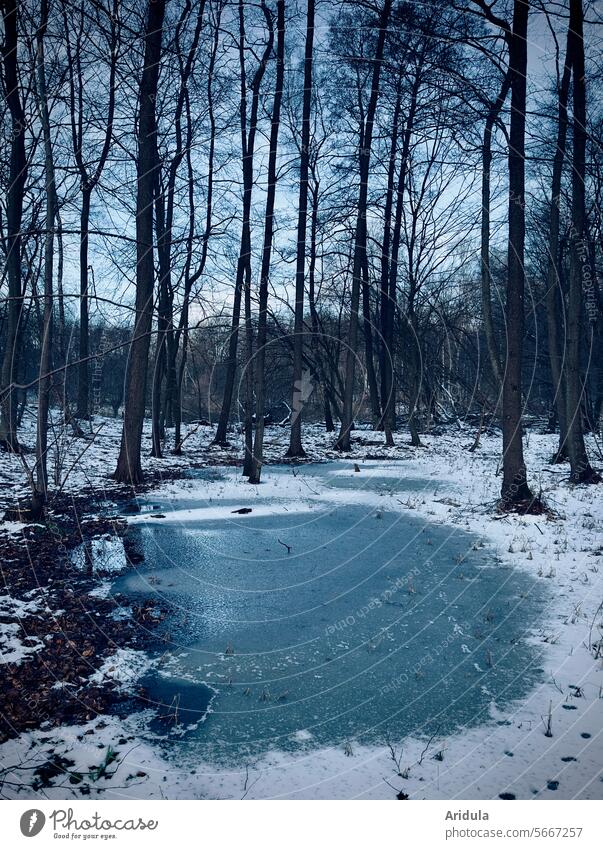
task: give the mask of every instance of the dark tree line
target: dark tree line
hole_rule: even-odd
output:
[[[549,8],[532,0],[429,2],[343,0],[338,4],[248,0],[97,0],[2,0],[2,200],[0,207],[2,266],[0,444],[21,457],[31,485],[33,514],[41,515],[51,486],[47,467],[58,419],[75,439],[88,439],[100,406],[123,411],[123,432],[114,478],[121,483],[141,484],[144,421],[151,417],[151,454],[186,451],[183,423],[199,417],[217,421],[215,444],[227,445],[238,422],[244,443],[243,472],[254,484],[261,480],[266,416],[290,428],[289,458],[304,457],[303,421],[323,420],[339,451],[350,451],[355,425],[366,420],[390,447],[400,427],[419,448],[424,430],[461,417],[502,424],[503,508],[538,509],[522,451],[525,414],[547,415],[560,434],[555,460],[568,462],[573,483],[597,482],[583,434],[600,426],[603,405],[601,296],[598,279],[603,253],[601,217],[603,117],[597,109],[602,70],[585,50],[585,27],[594,45],[599,31],[578,0]],[[549,63],[533,69],[527,44],[535,22],[548,29]],[[22,448],[23,416],[35,400],[36,447],[33,461]]]

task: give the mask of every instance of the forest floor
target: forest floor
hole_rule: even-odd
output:
[[[542,652],[543,681],[523,700],[502,711],[492,704],[490,722],[443,739],[404,739],[381,746],[301,747],[299,753],[271,752],[261,759],[230,770],[203,763],[181,769],[163,759],[138,732],[134,717],[136,684],[145,671],[145,644],[165,613],[155,597],[136,604],[106,592],[115,564],[97,566],[92,555],[95,540],[121,540],[127,524],[121,509],[133,492],[110,481],[119,446],[120,421],[97,417],[91,440],[74,439],[58,430],[54,464],[50,471],[60,493],[53,499],[45,526],[7,519],[0,524],[0,552],[3,586],[0,590],[0,796],[11,798],[75,798],[99,793],[112,798],[397,798],[552,798],[603,798],[603,517],[601,487],[571,487],[566,466],[549,466],[556,437],[529,429],[524,444],[531,485],[547,504],[548,513],[540,516],[503,515],[497,511],[501,441],[499,433],[483,434],[478,449],[470,452],[475,432],[459,425],[425,436],[423,448],[411,448],[406,433],[396,435],[396,447],[385,449],[380,433],[355,431],[352,453],[343,456],[353,462],[398,461],[401,475],[434,481],[434,486],[389,507],[475,534],[503,561],[520,568],[536,583],[545,582],[553,600],[546,617],[530,637]],[[144,458],[148,492],[158,495],[177,487],[190,469],[239,463],[241,438],[235,434],[230,450],[210,446],[213,429],[199,425],[186,440],[182,457]],[[0,455],[0,509],[10,510],[27,497],[26,480],[20,458]],[[310,461],[343,459],[332,447],[334,438],[315,425],[306,427],[304,443]],[[266,462],[282,462],[289,430],[270,426],[266,434]],[[588,438],[593,465],[601,467],[600,444]],[[35,434],[25,431],[25,446],[31,448]],[[148,454],[149,436],[145,429],[144,454]]]

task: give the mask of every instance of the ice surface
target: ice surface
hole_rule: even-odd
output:
[[[305,498],[284,502],[280,479],[277,498],[268,483],[251,499],[252,512],[244,516],[230,512],[247,502],[227,496],[218,502],[223,516],[216,516],[216,502],[190,497],[144,503],[129,532],[128,547],[139,548],[145,560],[116,581],[113,588],[132,597],[157,595],[169,611],[161,633],[171,635],[171,648],[144,683],[150,699],[169,711],[176,697],[179,723],[185,727],[198,720],[194,689],[197,684],[199,706],[208,705],[208,686],[215,691],[207,719],[179,737],[177,745],[196,757],[228,763],[272,749],[295,749],[354,741],[368,743],[436,733],[440,736],[489,720],[493,709],[525,696],[542,674],[539,654],[527,637],[540,618],[547,597],[524,572],[501,565],[474,537],[442,524],[430,524],[394,504],[433,487],[433,482],[404,478],[388,463],[357,474],[341,463],[303,467]],[[291,476],[291,468],[269,469],[269,477]],[[160,510],[165,519],[147,516]]]

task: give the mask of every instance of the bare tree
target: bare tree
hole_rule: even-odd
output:
[[[558,86],[558,113],[556,146],[553,161],[550,208],[549,213],[547,288],[546,298],[549,357],[553,387],[553,402],[556,408],[560,431],[559,446],[553,458],[554,462],[560,462],[567,458],[567,444],[566,397],[565,392],[560,320],[560,307],[563,297],[561,285],[561,266],[559,258],[561,192],[563,168],[565,158],[568,123],[568,103],[571,75],[571,28],[568,28],[567,46],[562,77]]]
[[[43,511],[47,496],[48,486],[47,458],[48,442],[48,422],[50,402],[52,359],[54,250],[55,228],[58,212],[54,163],[47,92],[44,42],[47,30],[49,9],[48,0],[41,0],[39,25],[36,34],[36,92],[44,144],[45,200],[46,204],[44,246],[44,304],[38,380],[38,402],[35,477],[35,485],[32,498],[32,516],[37,519]]]
[[[490,249],[490,225],[491,187],[492,153],[492,135],[511,86],[511,73],[509,68],[505,74],[496,100],[490,104],[486,118],[484,129],[482,151],[482,187],[481,250],[481,282],[482,318],[489,360],[497,391],[502,387],[504,377],[498,342],[496,338],[492,313],[492,279]]]
[[[380,301],[381,334],[380,355],[381,399],[382,416],[378,427],[385,431],[385,439],[388,446],[394,445],[392,432],[395,428],[395,403],[393,379],[393,330],[395,310],[395,293],[390,293],[390,272],[393,208],[401,117],[403,74],[400,66],[396,83],[395,105],[393,110],[387,171],[387,182],[384,209],[384,219],[381,252]]]
[[[509,185],[506,308],[505,312],[507,332],[506,363],[503,385],[503,475],[501,505],[507,509],[529,509],[535,500],[528,485],[523,452],[522,416],[522,359],[524,328],[525,267],[524,262],[525,236],[525,154],[527,75],[527,40],[530,0],[514,0],[512,23],[499,17],[485,0],[472,0],[491,24],[503,32],[509,56],[509,71],[511,90],[511,107],[508,161]]]
[[[260,89],[273,44],[273,31],[271,27],[271,17],[266,3],[262,0],[261,7],[268,29],[268,36],[250,84],[248,84],[245,55],[246,51],[246,35],[244,1],[239,0],[238,9],[239,28],[238,41],[241,92],[240,101],[240,127],[242,158],[243,192],[241,238],[235,281],[230,334],[228,342],[228,354],[224,392],[215,438],[216,444],[227,444],[227,436],[236,371],[241,304],[244,285],[250,286],[251,264],[251,227],[250,223],[253,181],[254,156],[260,99]],[[246,458],[251,454],[247,441],[250,434],[246,433]],[[248,97],[251,92],[251,105],[248,111]],[[252,354],[248,351],[248,357]]]
[[[527,473],[523,455],[522,414],[522,353],[524,330],[524,301],[525,279],[524,251],[525,241],[525,141],[527,66],[527,41],[529,6],[528,0],[514,0],[514,6],[512,27],[505,27],[509,53],[509,68],[511,76],[511,111],[509,141],[508,271],[506,301],[507,341],[505,378],[503,384],[503,472],[502,495],[503,504],[509,507],[532,503],[533,497],[527,482]]]
[[[386,313],[384,323],[384,345],[387,351],[383,364],[382,408],[386,444],[393,445],[392,430],[395,426],[396,413],[395,406],[396,391],[394,361],[394,331],[397,300],[399,262],[402,233],[405,189],[409,166],[410,150],[417,112],[418,98],[423,79],[423,69],[426,51],[426,42],[424,39],[416,56],[414,71],[412,78],[408,110],[403,123],[401,148],[397,182],[395,190],[395,207],[388,268],[382,267],[382,292],[387,288],[387,297],[385,301]]]
[[[88,419],[90,415],[89,381],[89,246],[91,199],[107,161],[112,142],[115,105],[119,34],[119,22],[120,0],[111,0],[107,9],[102,2],[97,5],[98,14],[108,19],[108,30],[106,36],[109,60],[105,125],[100,154],[86,159],[84,145],[86,135],[96,136],[97,126],[86,126],[86,82],[82,65],[83,41],[90,37],[86,5],[82,0],[76,15],[74,44],[71,33],[73,20],[68,14],[69,4],[62,0],[69,85],[69,108],[73,151],[80,179],[81,204],[80,215],[80,248],[79,255],[80,290],[78,388],[77,395],[76,418]],[[91,97],[97,97],[96,91]],[[102,27],[103,36],[106,30]]]
[[[192,142],[191,121],[187,121],[185,136],[182,126],[186,103],[188,87],[193,71],[204,19],[205,0],[201,1],[197,7],[193,34],[188,51],[184,52],[181,41],[182,32],[191,13],[191,3],[185,3],[175,28],[174,45],[178,61],[178,87],[173,118],[170,122],[174,129],[175,139],[174,151],[167,165],[167,178],[162,185],[161,167],[157,167],[157,176],[155,188],[155,222],[157,233],[157,248],[159,268],[158,328],[152,387],[152,456],[162,457],[163,422],[167,411],[171,417],[175,387],[175,344],[173,320],[174,285],[172,280],[173,248],[173,236],[176,196],[176,182],[180,166]],[[165,395],[162,399],[162,381],[167,378]]]
[[[114,477],[119,482],[135,485],[142,483],[141,446],[146,394],[148,358],[153,311],[154,280],[153,237],[153,208],[157,165],[157,141],[156,104],[166,0],[149,0],[144,37],[144,63],[139,89],[139,98],[136,216],[136,316],[130,348],[126,380],[124,420],[119,457]]]
[[[392,5],[391,0],[384,0],[378,20],[378,34],[372,66],[371,92],[359,143],[358,153],[360,182],[357,215],[354,238],[354,250],[350,316],[347,344],[345,382],[345,387],[341,426],[336,446],[339,450],[349,451],[351,447],[350,435],[353,421],[353,403],[355,380],[356,350],[358,331],[358,314],[362,281],[363,268],[366,261],[368,188],[373,130],[378,99],[383,56],[386,36]]]
[[[249,476],[249,483],[260,484],[263,455],[265,388],[265,372],[269,284],[273,241],[274,237],[274,212],[277,178],[277,158],[281,108],[284,83],[285,49],[285,0],[277,0],[277,44],[275,86],[271,120],[271,129],[269,145],[268,177],[263,248],[259,295],[259,307],[255,377],[256,412],[255,433],[252,463]]]
[[[18,0],[4,0],[0,5],[4,26],[3,71],[3,85],[11,123],[9,181],[7,199],[6,241],[7,245],[6,267],[8,280],[8,298],[5,343],[0,382],[0,447],[10,451],[20,451],[17,433],[17,393],[15,388],[16,378],[21,349],[21,326],[24,302],[24,294],[21,270],[23,197],[27,174],[25,143],[26,123],[20,93],[18,50]]]
[[[314,0],[308,0],[307,7],[305,52],[304,61],[304,81],[300,159],[300,171],[298,211],[295,297],[295,311],[293,355],[293,382],[291,428],[289,449],[286,456],[291,458],[304,457],[305,453],[302,444],[302,412],[306,397],[307,388],[304,384],[303,367],[304,323],[304,307],[308,197],[308,189],[310,150],[310,127],[312,96],[312,85],[315,5]]]
[[[187,140],[185,147],[188,185],[187,198],[189,219],[186,246],[186,258],[183,272],[184,280],[183,298],[178,325],[175,331],[173,344],[168,348],[167,396],[171,393],[174,422],[174,454],[180,454],[182,450],[182,392],[188,357],[190,304],[193,287],[204,274],[208,257],[209,243],[213,228],[214,196],[214,176],[216,157],[217,127],[214,100],[214,79],[220,36],[220,27],[225,0],[218,0],[212,7],[212,25],[213,31],[207,73],[206,91],[209,127],[209,136],[205,210],[205,219],[202,237],[201,256],[197,268],[192,272],[193,243],[195,231],[194,171],[192,153],[192,119],[190,98],[185,90],[186,132]],[[177,363],[179,351],[181,359]],[[168,396],[166,404],[171,403]]]
[[[584,269],[590,270],[590,256],[586,217],[585,194],[586,168],[586,92],[582,0],[570,0],[570,14],[568,44],[569,61],[572,67],[573,95],[573,120],[572,223],[570,245],[570,273],[567,318],[567,356],[566,360],[567,448],[571,470],[570,480],[574,483],[598,483],[602,479],[592,468],[588,459],[583,435],[582,408],[584,392],[580,364],[581,336],[583,305],[583,279]],[[591,323],[590,331],[591,341],[594,334],[594,329]]]

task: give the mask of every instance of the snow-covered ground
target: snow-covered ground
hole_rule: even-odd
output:
[[[80,794],[82,785],[117,798],[394,798],[398,790],[412,798],[495,798],[508,793],[518,798],[603,798],[603,519],[601,487],[570,487],[567,466],[548,466],[556,438],[529,431],[526,438],[526,457],[532,489],[541,491],[551,516],[501,515],[494,509],[499,492],[500,436],[482,436],[480,448],[469,453],[474,432],[460,428],[424,438],[424,448],[410,449],[407,434],[397,436],[395,449],[384,449],[378,433],[359,431],[350,460],[377,458],[396,462],[396,475],[432,481],[434,485],[401,499],[391,499],[387,509],[410,511],[427,522],[443,523],[475,534],[502,560],[521,568],[535,584],[545,581],[553,601],[540,631],[531,637],[543,650],[544,679],[526,699],[500,712],[493,704],[490,722],[447,738],[390,740],[390,745],[363,747],[351,740],[345,747],[317,749],[301,736],[298,753],[271,752],[256,761],[225,769],[206,763],[172,763],[141,737],[142,716],[121,720],[107,716],[97,717],[81,727],[44,728],[23,734],[0,747],[0,775],[5,781],[3,795],[33,797],[38,792],[58,799]],[[225,481],[173,480],[173,471],[233,461],[238,451],[210,448],[211,428],[200,428],[187,440],[183,457],[144,461],[148,470],[171,477],[152,491],[150,504],[180,497],[211,497],[211,518],[223,517],[233,509],[233,501],[251,505],[258,490],[232,474]],[[108,478],[116,458],[119,431],[118,422],[102,419],[99,434],[81,458],[82,440],[69,441],[59,462],[64,474],[73,466],[63,491],[79,493],[85,488],[115,490]],[[276,514],[309,502],[303,476],[272,476],[267,465],[260,491],[274,494],[272,511]],[[145,670],[144,659],[125,651],[104,663],[102,670],[124,688]],[[340,459],[341,455],[332,450],[333,437],[316,426],[306,429],[305,447],[311,459]],[[10,482],[3,492],[4,504],[25,492],[19,461],[3,456],[1,471]],[[58,758],[64,770],[49,786],[36,792],[29,787],[33,766]],[[6,664],[24,663],[37,646],[20,646],[6,624],[0,633]],[[284,456],[288,432],[272,427],[267,432],[266,458],[275,462]],[[18,617],[34,613],[27,600],[9,598],[3,609]],[[319,497],[350,499],[351,494],[331,489]],[[597,444],[588,440],[595,467],[601,464]],[[18,523],[6,527],[12,535],[21,533]],[[550,714],[551,736],[545,736]]]

